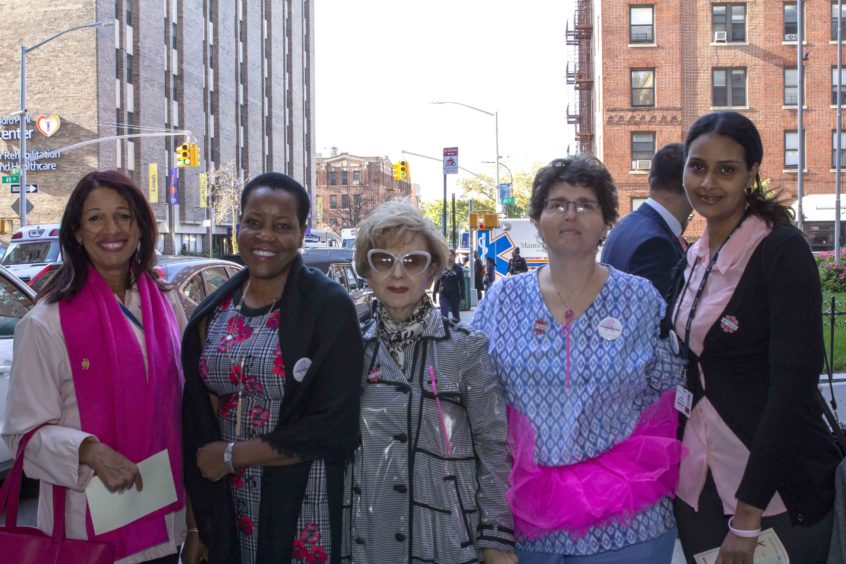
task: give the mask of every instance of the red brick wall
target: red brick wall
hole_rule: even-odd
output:
[[[602,79],[596,83],[602,90],[596,110],[602,129],[601,146],[597,149],[614,177],[620,194],[620,215],[630,212],[631,197],[646,197],[648,175],[631,171],[631,131],[656,131],[656,148],[670,142],[683,141],[688,128],[698,116],[712,112],[711,69],[717,67],[745,67],[747,71],[747,107],[736,108],[755,122],[763,138],[764,158],[761,167],[762,177],[771,179],[770,187],[782,188],[785,194],[795,199],[797,173],[784,171],[784,130],[797,128],[796,110],[783,108],[783,67],[796,65],[796,43],[783,43],[783,3],[775,0],[750,0],[746,1],[747,43],[712,44],[711,5],[719,2],[664,0],[602,1],[595,36],[601,42],[602,56],[596,67]],[[804,114],[806,151],[804,186],[805,193],[833,193],[835,182],[831,159],[832,132],[837,112],[831,105],[831,67],[836,64],[836,44],[830,41],[831,18],[829,1],[805,2],[807,64],[805,68],[806,97]],[[634,47],[629,45],[629,5],[654,5],[655,47]],[[631,68],[655,68],[655,108],[632,108],[630,97],[630,72]],[[701,220],[691,225],[690,236],[698,236],[703,226]]]

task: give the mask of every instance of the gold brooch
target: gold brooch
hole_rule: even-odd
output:
[[[84,358],[81,363],[81,366],[83,370],[88,370],[90,366],[90,362],[88,358]]]

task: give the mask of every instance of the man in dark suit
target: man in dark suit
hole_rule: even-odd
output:
[[[684,145],[679,142],[663,146],[653,157],[649,177],[649,199],[636,210],[627,215],[612,228],[602,250],[601,261],[619,270],[647,278],[666,298],[670,285],[671,271],[682,257],[687,245],[681,239],[692,209],[683,188],[682,180],[685,162]]]

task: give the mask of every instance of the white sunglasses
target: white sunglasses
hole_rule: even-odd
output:
[[[387,250],[381,249],[372,249],[368,251],[367,257],[368,263],[374,271],[386,274],[392,272],[395,266],[398,262],[409,275],[416,276],[423,274],[431,264],[431,253],[424,251],[412,251],[401,255],[397,255]]]

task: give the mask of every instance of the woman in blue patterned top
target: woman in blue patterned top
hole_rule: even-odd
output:
[[[540,170],[534,180],[529,213],[549,254],[549,265],[535,271],[508,278],[493,286],[479,305],[473,323],[490,337],[490,352],[503,383],[509,404],[509,438],[514,456],[509,496],[518,536],[518,555],[521,563],[591,564],[671,562],[676,534],[671,502],[683,449],[675,437],[677,418],[673,406],[675,386],[681,381],[681,365],[665,339],[659,339],[659,325],[666,305],[648,281],[595,262],[597,247],[618,215],[616,190],[608,170],[594,157],[577,156],[556,160]]]

